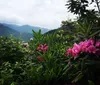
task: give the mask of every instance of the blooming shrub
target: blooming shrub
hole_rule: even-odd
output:
[[[78,44],[75,43],[71,49],[70,47],[67,51],[66,48],[66,46],[70,46],[74,43],[72,42],[78,42],[76,41],[78,40],[74,41],[73,40],[74,37],[69,37],[72,35],[66,35],[66,37],[68,37],[63,39],[60,35],[60,38],[57,38],[56,35],[57,34],[47,35],[44,36],[39,33],[41,32],[33,34],[34,36],[33,40],[30,40],[30,42],[28,42],[29,46],[27,49],[27,45],[25,42],[25,46],[23,46],[10,40],[10,42],[11,43],[10,45],[6,43],[7,42],[9,41],[9,40],[7,40],[3,46],[3,43],[0,45],[3,49],[5,45],[6,44],[8,45],[6,45],[8,49],[7,49],[8,51],[4,51],[6,52],[9,54],[10,52],[12,53],[16,53],[16,55],[15,56],[13,55],[10,57],[18,57],[22,55],[18,53],[17,54],[17,49],[16,51],[12,51],[12,50],[8,53],[9,49],[10,48],[17,47],[19,48],[18,51],[20,50],[22,51],[20,52],[25,52],[23,49],[28,50],[27,53],[25,53],[25,57],[21,58],[21,56],[19,61],[17,60],[19,59],[14,60],[15,62],[16,63],[2,61],[4,62],[2,64],[0,67],[0,85],[41,85],[88,85],[88,80],[93,80],[94,83],[93,77],[99,80],[99,76],[93,76],[96,72],[97,74],[95,75],[99,75],[100,70],[96,69],[96,66],[94,65],[94,61],[91,60],[94,60],[89,58],[92,56],[91,55],[87,55],[89,52],[89,54],[93,54],[93,56],[100,55],[100,41],[96,41],[93,39],[86,40],[81,42]],[[72,56],[72,58],[68,57],[69,55]],[[64,54],[66,50],[66,55],[64,55]],[[75,61],[73,58],[77,58]],[[2,50],[1,54],[3,52]],[[67,57],[64,56],[68,55],[67,56]],[[98,63],[97,65],[99,66]],[[78,41],[80,41],[79,39]],[[69,42],[70,40],[70,44]],[[1,40],[2,42],[2,39]],[[8,47],[9,45],[9,48]],[[80,55],[81,54],[83,55]],[[82,57],[79,57],[80,56]]]
[[[96,41],[96,43],[94,39],[90,39],[88,40],[82,41],[78,44],[75,43],[71,49],[70,47],[67,51],[66,49],[66,54],[69,55],[73,56],[75,59],[79,54],[84,53],[91,53],[97,55],[97,56],[100,55],[100,41]]]
[[[68,73],[70,74],[69,77],[73,83],[79,83],[80,81],[80,84],[78,85],[88,85],[88,84],[90,80],[94,82],[95,82],[99,81],[100,73],[99,75],[100,70],[99,66],[100,62],[100,56],[99,58],[100,54],[100,43],[99,39],[97,42],[95,39],[91,38],[91,39],[79,42],[78,44],[76,43],[74,43],[73,47],[66,50],[66,53],[65,53],[69,59],[68,61],[69,69]],[[96,82],[95,84],[97,85]]]

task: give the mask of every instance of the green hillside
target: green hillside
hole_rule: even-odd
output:
[[[0,24],[0,36],[10,36],[11,33],[12,35],[17,37],[21,34],[20,33],[14,30],[9,28],[10,27],[5,26],[2,24]]]
[[[13,29],[9,28],[9,27],[2,24],[0,24],[0,36],[8,36],[12,35],[16,38],[20,38],[25,41],[28,41],[33,35],[30,33],[21,33]]]

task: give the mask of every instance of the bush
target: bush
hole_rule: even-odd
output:
[[[25,56],[25,52],[23,48],[22,47],[21,42],[20,44],[19,40],[11,38],[6,37],[2,37],[1,35],[0,40],[0,64],[6,61],[9,61],[13,63],[16,61],[20,60],[21,58]]]

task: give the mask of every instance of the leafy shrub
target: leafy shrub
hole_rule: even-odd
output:
[[[9,38],[4,37],[0,37],[3,38],[0,40],[3,40],[1,44],[1,47],[4,48],[3,46],[5,45],[6,50],[5,51],[5,55],[2,60],[3,60],[4,63],[0,67],[0,85],[8,85],[12,84],[19,85],[31,85],[29,84],[36,85],[46,84],[48,85],[50,84],[65,83],[66,80],[67,79],[65,76],[66,67],[65,69],[66,62],[64,62],[64,53],[66,48],[65,44],[57,42],[60,40],[56,39],[56,34],[52,35],[48,35],[44,36],[40,34],[42,33],[39,31],[38,33],[34,32],[34,36],[33,40],[29,42],[29,49],[27,48],[30,53],[31,54],[26,55],[26,57],[22,58],[24,56],[24,52],[25,52],[22,47],[19,43],[19,42]],[[3,43],[3,42],[7,42],[6,45],[4,44]],[[8,55],[7,52],[12,53]],[[16,50],[13,50],[15,46]],[[16,63],[11,63],[14,61]],[[5,61],[10,61],[8,62],[4,62]],[[2,51],[1,51],[2,53],[4,52]],[[7,53],[8,56],[6,56]],[[7,49],[9,48],[10,50]],[[7,57],[9,56],[10,58]],[[63,78],[64,78],[66,79],[62,79]],[[19,52],[21,53],[18,53]],[[19,57],[20,56],[20,59]],[[14,57],[16,58],[13,58]]]
[[[24,58],[25,51],[22,47],[21,42],[20,44],[19,40],[11,38],[6,37],[2,37],[1,35],[0,40],[0,63],[4,63],[2,62],[7,61],[14,62],[20,60],[23,56]]]

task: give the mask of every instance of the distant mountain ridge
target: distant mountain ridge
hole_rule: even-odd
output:
[[[15,30],[10,28],[11,27],[5,26],[5,25],[0,23],[0,36],[5,36],[10,37],[8,36],[12,35],[17,38],[22,38],[22,40],[27,41],[32,37],[33,37],[33,35],[29,33],[21,33]]]
[[[48,32],[46,31],[50,31],[46,28],[36,27],[37,26],[24,25],[21,26],[13,24],[9,24],[3,23],[4,25],[9,27],[10,28],[15,30],[21,33],[31,33],[32,35],[32,30],[34,30],[36,32],[40,30],[41,29],[42,34]]]
[[[0,23],[0,36],[10,36],[11,33],[13,36],[17,36],[21,34],[20,33],[4,25]]]
[[[32,30],[34,30],[36,32],[40,30],[40,28],[43,35],[45,33],[49,30],[45,28],[38,27],[27,25],[23,25],[21,26],[13,24],[0,23],[0,36],[8,36],[12,35],[17,38],[19,38],[19,37],[23,39],[24,41],[28,41],[29,39],[33,37]]]

